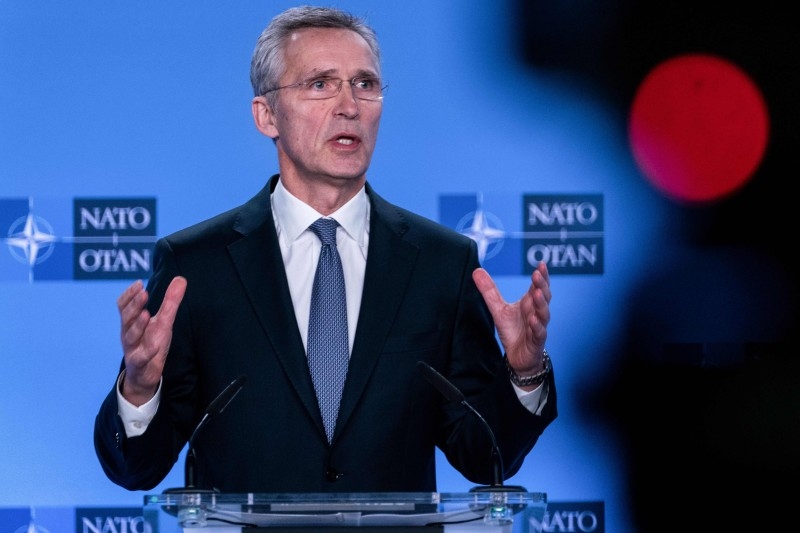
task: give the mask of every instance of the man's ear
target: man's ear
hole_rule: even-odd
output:
[[[278,138],[278,131],[274,122],[274,116],[265,96],[258,96],[252,99],[251,107],[254,120],[257,129],[263,134],[273,139]]]

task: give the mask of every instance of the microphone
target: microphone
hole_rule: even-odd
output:
[[[440,393],[450,401],[458,402],[475,415],[482,423],[486,429],[491,439],[492,445],[491,453],[493,473],[493,481],[491,485],[473,487],[469,492],[527,492],[524,487],[504,485],[504,469],[502,457],[493,430],[485,419],[466,399],[463,393],[440,373],[423,361],[418,361],[417,365],[424,376]]]
[[[194,447],[195,440],[201,429],[213,418],[223,412],[233,399],[244,387],[247,379],[246,375],[239,375],[215,397],[206,409],[200,421],[195,428],[188,441],[188,448],[184,466],[185,474],[185,487],[168,489],[164,493],[183,493],[214,492],[212,491],[202,491],[194,487],[195,479],[195,471],[196,455]]]

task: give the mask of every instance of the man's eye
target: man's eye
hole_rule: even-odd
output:
[[[308,83],[308,87],[315,90],[323,91],[329,89],[331,86],[331,79],[323,78],[313,80]]]
[[[354,85],[360,89],[365,90],[370,90],[374,89],[377,85],[377,81],[372,78],[358,78],[354,80]]]

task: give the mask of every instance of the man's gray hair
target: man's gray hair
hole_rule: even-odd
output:
[[[332,28],[352,30],[364,38],[376,59],[376,63],[380,66],[380,49],[376,33],[363,19],[341,10],[329,7],[300,6],[291,8],[274,17],[258,38],[251,61],[250,78],[254,96],[264,95],[267,90],[278,86],[279,81],[285,70],[283,51],[288,38],[293,32],[305,28]],[[268,95],[270,107],[274,107],[277,94],[272,92]]]

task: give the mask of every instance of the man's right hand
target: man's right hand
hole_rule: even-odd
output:
[[[149,296],[141,280],[134,282],[117,298],[117,305],[121,320],[121,341],[123,349],[125,366],[125,376],[120,388],[124,398],[135,406],[139,406],[150,400],[157,391],[172,338],[172,329],[176,314],[185,293],[187,282],[185,278],[177,275],[170,283],[158,312],[152,317],[146,307]]]

